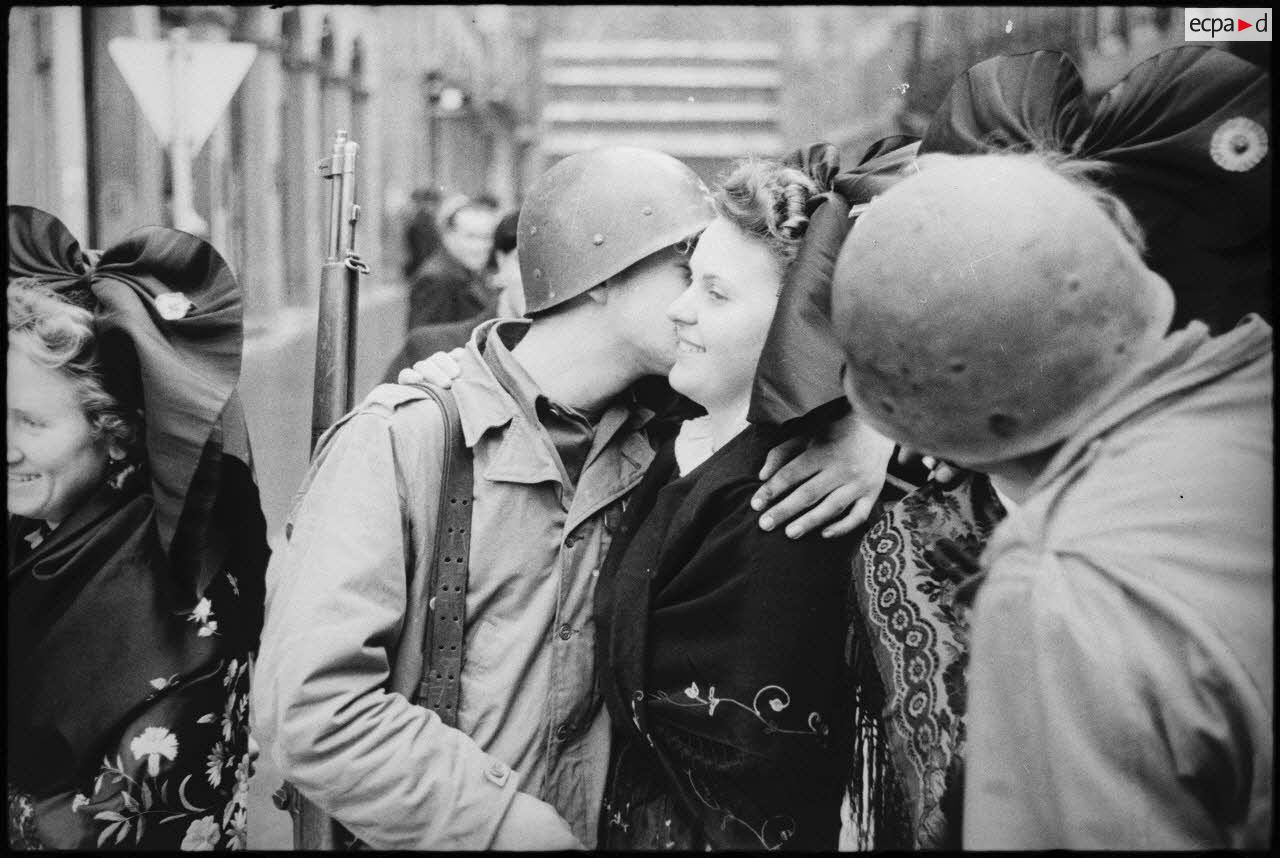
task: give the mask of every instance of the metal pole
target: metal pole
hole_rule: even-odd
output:
[[[170,92],[172,101],[171,114],[171,137],[169,149],[172,175],[172,218],[174,227],[202,237],[208,237],[208,223],[194,210],[192,151],[184,120],[184,98],[189,95],[185,82],[185,75],[190,61],[187,29],[179,27],[172,30],[170,36]]]

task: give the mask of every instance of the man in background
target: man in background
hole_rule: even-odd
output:
[[[486,202],[459,195],[445,202],[440,211],[439,222],[442,229],[440,245],[418,270],[410,287],[409,329],[432,323],[458,322],[478,316],[491,317],[496,311],[497,293],[487,287],[486,270],[493,244],[493,234],[497,219],[496,209]]]
[[[508,318],[523,316],[525,305],[516,251],[518,210],[507,214],[498,223],[493,232],[491,253],[487,266],[484,297],[496,301],[492,305],[486,300],[485,306],[476,314],[460,320],[422,325],[410,330],[404,346],[390,362],[383,378],[383,383],[395,383],[401,370],[437,352],[446,352],[465,346],[474,328],[482,322],[494,317]]]

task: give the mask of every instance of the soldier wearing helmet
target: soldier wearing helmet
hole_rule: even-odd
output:
[[[714,217],[709,195],[694,173],[674,158],[649,150],[611,147],[570,157],[539,178],[520,217],[518,238],[529,319],[484,322],[458,357],[460,375],[452,385],[466,447],[474,465],[457,727],[447,725],[398,690],[416,687],[417,654],[433,599],[410,597],[414,557],[431,555],[445,442],[439,408],[425,389],[382,384],[323,438],[268,574],[271,581],[254,708],[257,728],[298,790],[374,849],[559,849],[594,844],[609,754],[609,722],[595,686],[592,591],[624,502],[654,456],[648,433],[651,412],[626,393],[634,381],[669,370],[677,342],[665,309],[689,282],[683,244]],[[840,515],[859,492],[838,443],[803,453],[778,481],[785,489],[808,479],[784,502],[800,510],[822,501],[810,528]],[[845,501],[832,510],[825,497],[836,490]]]
[[[921,172],[883,194],[858,221],[839,255],[833,288],[832,317],[847,356],[846,392],[863,419],[901,443],[986,472],[1020,505],[995,532],[982,558],[983,577],[974,605],[963,838],[965,848],[1263,848],[1270,839],[1273,699],[1272,624],[1272,329],[1256,316],[1217,338],[1200,322],[1168,335],[1173,299],[1167,283],[1147,267],[1122,226],[1131,223],[1120,203],[1025,154],[921,158]]]

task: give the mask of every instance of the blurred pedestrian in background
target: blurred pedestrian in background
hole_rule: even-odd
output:
[[[524,302],[516,253],[517,211],[508,214],[498,221],[493,231],[490,254],[483,276],[484,285],[481,294],[487,303],[472,316],[460,320],[420,325],[410,330],[404,346],[390,361],[383,379],[383,383],[395,383],[400,370],[408,367],[434,353],[464,347],[477,324],[494,317],[515,317],[523,314]]]
[[[154,227],[137,231],[93,261],[57,219],[37,208],[9,207],[7,431],[8,531],[7,769],[11,849],[245,849],[248,789],[253,754],[248,735],[249,663],[261,626],[267,544],[237,395],[242,340],[240,291],[227,265],[209,245],[186,233]]]
[[[464,321],[476,317],[491,318],[496,311],[497,293],[488,287],[486,269],[490,261],[497,215],[493,205],[458,194],[444,202],[440,209],[439,222],[442,232],[440,245],[417,270],[410,288],[408,326],[410,330],[426,324]]]
[[[415,189],[412,193],[410,218],[405,230],[405,244],[406,256],[402,274],[410,282],[419,268],[440,246],[440,234],[437,222],[437,212],[440,201],[440,191],[433,187]]]

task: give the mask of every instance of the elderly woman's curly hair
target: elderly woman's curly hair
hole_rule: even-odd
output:
[[[125,407],[106,389],[97,357],[91,312],[66,300],[33,278],[16,278],[9,281],[7,289],[9,347],[18,349],[38,364],[61,373],[74,385],[77,398],[96,438],[124,450],[126,464],[140,459],[139,439],[141,428],[141,418]]]
[[[809,200],[823,190],[806,172],[774,160],[752,158],[740,162],[721,184],[714,196],[716,207],[719,213],[746,233],[764,242],[778,262],[780,271],[784,271],[796,257],[809,220],[805,210]]]

